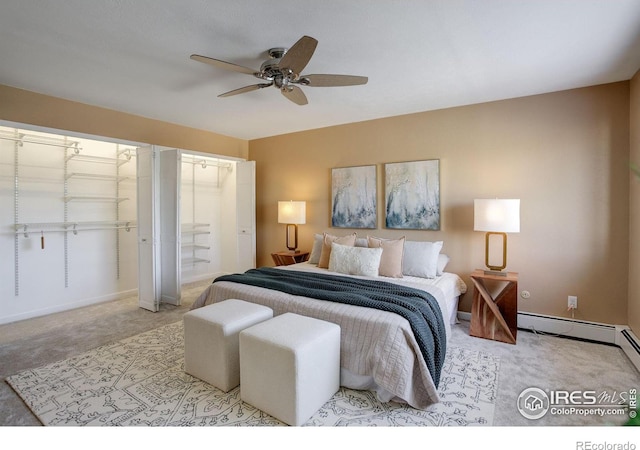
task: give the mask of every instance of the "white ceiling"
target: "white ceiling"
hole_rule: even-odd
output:
[[[251,139],[353,122],[631,79],[640,66],[640,0],[289,0],[19,0],[3,2],[0,12],[0,83],[28,90],[245,139]],[[193,61],[188,56],[195,53],[258,69],[269,48],[290,46],[305,34],[320,41],[304,73],[332,73],[369,76],[367,85],[348,87],[303,87],[310,104],[298,107],[272,87],[227,98],[218,98],[217,94],[259,82],[256,78]]]

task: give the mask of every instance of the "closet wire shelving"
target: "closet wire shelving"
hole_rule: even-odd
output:
[[[120,278],[120,239],[119,230],[129,231],[137,226],[136,221],[132,220],[121,220],[118,204],[129,199],[119,197],[120,191],[120,182],[132,177],[120,176],[120,167],[129,162],[135,155],[135,149],[129,148],[120,149],[120,145],[116,143],[116,154],[114,158],[82,154],[82,148],[79,141],[70,140],[66,135],[63,139],[28,134],[15,129],[12,133],[0,129],[0,139],[14,142],[13,178],[14,222],[14,276],[15,296],[19,296],[20,286],[20,247],[19,242],[20,236],[28,238],[30,233],[40,234],[42,238],[41,244],[44,249],[44,233],[60,232],[64,233],[64,278],[65,288],[69,287],[69,260],[68,241],[69,233],[76,235],[81,231],[106,230],[116,230],[116,245],[117,277]],[[51,221],[45,222],[20,222],[20,149],[25,143],[51,146],[61,148],[65,150],[63,197],[64,209],[62,222]],[[116,219],[112,221],[70,221],[68,215],[68,203],[75,201],[89,201],[112,202],[116,205],[115,210]],[[103,196],[70,195],[68,181],[73,178],[112,181],[116,182],[116,197]],[[116,168],[115,176],[88,172],[71,172],[68,165],[70,161],[76,161],[107,164],[113,164]]]
[[[181,264],[182,268],[188,267],[193,268],[196,264],[203,263],[209,263],[212,261],[207,257],[201,256],[201,251],[207,251],[207,256],[211,246],[198,242],[197,237],[200,235],[211,235],[210,228],[212,224],[206,223],[196,222],[196,166],[200,166],[203,170],[210,167],[216,169],[215,181],[212,185],[216,188],[221,188],[223,174],[232,172],[233,168],[232,164],[226,163],[211,159],[194,156],[182,155],[182,163],[191,164],[191,173],[190,186],[192,199],[191,222],[181,224],[181,234],[183,238],[188,238],[189,242],[182,242],[181,247],[182,253]],[[190,256],[184,257],[185,253]]]

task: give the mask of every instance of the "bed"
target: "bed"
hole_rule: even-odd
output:
[[[422,355],[423,348],[419,343],[408,320],[397,314],[387,311],[317,299],[300,295],[294,295],[274,289],[230,281],[213,281],[193,303],[192,309],[232,298],[237,298],[271,307],[275,315],[292,312],[336,323],[341,326],[341,385],[349,388],[374,391],[382,402],[393,401],[406,403],[415,408],[422,409],[438,401],[437,384],[432,376],[431,367]],[[276,271],[293,271],[297,273],[385,282],[420,290],[429,293],[438,304],[447,339],[451,332],[450,325],[455,323],[459,296],[466,291],[466,285],[458,275],[442,271],[432,278],[405,275],[398,277],[390,277],[367,274],[352,274],[335,271],[335,265],[325,268],[311,257],[308,262],[278,267]],[[332,249],[342,248],[342,245],[333,244]]]

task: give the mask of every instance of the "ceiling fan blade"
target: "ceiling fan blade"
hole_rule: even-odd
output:
[[[295,75],[299,75],[306,66],[311,58],[319,41],[311,37],[307,36],[303,36],[289,49],[281,59],[279,63],[280,68],[291,70]]]
[[[202,62],[208,64],[224,69],[247,74],[252,75],[256,74],[258,71],[242,66],[213,58],[203,56],[194,54],[189,57],[196,61]]]
[[[218,97],[227,97],[244,93],[252,91],[271,86],[273,84],[271,83],[263,83],[259,84],[247,86],[240,88],[218,95]]]
[[[311,75],[306,75],[302,76],[299,82],[304,85],[315,87],[326,87],[345,86],[362,85],[368,83],[368,77],[360,76],[325,74],[313,74]]]
[[[308,104],[308,100],[303,92],[299,87],[290,85],[281,89],[282,94],[288,99],[293,102],[299,105],[304,105]]]

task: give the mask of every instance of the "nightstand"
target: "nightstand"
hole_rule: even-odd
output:
[[[290,265],[292,264],[304,262],[308,260],[310,255],[308,251],[306,252],[300,251],[295,253],[287,251],[272,253],[271,255],[276,266]]]
[[[517,327],[517,312],[518,272],[508,272],[506,276],[486,274],[483,270],[476,270],[470,275],[474,286],[474,291],[471,315],[470,334],[472,336],[514,344],[516,343]]]

